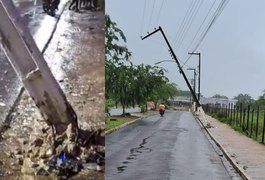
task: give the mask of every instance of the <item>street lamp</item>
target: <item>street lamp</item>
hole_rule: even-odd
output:
[[[165,62],[172,62],[177,63],[173,60],[164,60],[154,63],[155,65]]]
[[[193,53],[189,53],[187,54],[194,55],[198,55],[199,57],[199,63],[198,78],[198,101],[200,101],[200,93],[201,95],[200,90],[200,83],[201,69],[201,54],[200,53],[196,53],[192,52]]]

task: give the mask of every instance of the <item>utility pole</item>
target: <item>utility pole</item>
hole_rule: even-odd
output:
[[[197,73],[196,75],[196,69],[194,68],[189,68],[186,70],[192,70],[194,72],[194,76],[193,87],[194,92],[196,92],[196,77]]]
[[[192,70],[194,72],[193,83],[193,89],[195,93],[196,91],[196,69],[194,68],[189,68],[186,70]],[[197,108],[196,104],[195,103],[194,106],[194,112]],[[193,102],[195,102],[195,100],[193,97]]]
[[[169,52],[170,52],[173,58],[176,62],[178,66],[180,73],[182,74],[185,81],[195,101],[198,107],[200,107],[201,106],[197,98],[195,93],[192,88],[183,70],[177,58],[177,57],[174,52],[170,44],[163,31],[161,27],[159,25],[159,28],[144,37],[141,37],[142,41],[143,40],[148,37],[159,31],[161,32],[169,48]]]
[[[23,83],[25,88],[34,101],[36,105],[39,109],[43,117],[48,124],[55,128],[57,134],[61,134],[67,127],[71,123],[74,129],[78,129],[77,115],[67,100],[65,95],[61,89],[58,83],[52,74],[47,64],[30,33],[11,0],[0,0],[0,41],[1,47],[7,56],[10,62]]]
[[[201,95],[200,90],[200,86],[201,82],[200,84],[201,74],[201,53],[197,53],[191,52],[193,53],[189,53],[187,54],[194,55],[198,55],[199,57],[199,66],[198,70],[199,68],[198,73],[198,101],[200,101],[200,93]]]

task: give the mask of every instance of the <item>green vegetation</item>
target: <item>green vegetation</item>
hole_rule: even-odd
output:
[[[248,114],[248,109],[245,109],[245,114],[243,109],[241,114],[239,109],[239,111],[234,111],[229,113],[229,118],[225,111],[221,112],[222,111],[212,113],[208,113],[212,116],[220,121],[225,123],[229,125],[234,129],[239,132],[248,136],[259,142],[262,142],[262,135],[264,123],[264,110],[260,110],[259,112],[255,109],[254,111],[251,109]]]
[[[135,113],[134,112],[135,116],[125,116],[127,117],[120,116],[116,116],[106,117],[105,120],[105,129],[108,130],[112,129],[125,123],[128,122],[132,121],[139,118],[139,117],[146,116],[154,115],[158,113],[157,111],[146,111],[148,112],[140,113]]]
[[[217,94],[215,94],[215,95],[211,97],[215,98],[219,98],[228,99],[228,97],[223,95]]]
[[[255,102],[254,101],[251,96],[247,94],[241,94],[243,93],[239,94],[239,95],[234,97],[234,99],[238,100],[237,101],[237,104],[235,105],[240,106],[240,104],[247,105],[251,105]]]
[[[114,117],[109,117],[105,119],[105,130],[109,130],[113,128],[121,125],[127,122],[137,119],[139,117],[132,116],[126,117],[116,116],[112,116]],[[111,120],[111,119],[115,119],[116,120]]]

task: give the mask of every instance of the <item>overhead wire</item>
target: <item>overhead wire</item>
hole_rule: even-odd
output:
[[[153,17],[153,13],[156,2],[156,0],[154,0],[153,3],[153,4],[150,17],[149,23],[148,30],[150,29],[151,23]]]
[[[164,4],[164,0],[162,0],[162,4],[160,6],[157,18],[155,24],[157,25],[159,20],[162,9]]]
[[[181,37],[180,36],[179,42],[177,48],[181,46],[180,45],[184,42],[183,41],[188,33],[190,29],[190,28],[192,25],[199,10],[201,6],[203,1],[201,0],[196,2],[198,2],[196,5],[195,9],[190,17],[189,21],[188,21],[187,25],[184,30]]]
[[[211,19],[205,29],[201,35],[200,39],[198,40],[196,45],[191,52],[195,52],[208,33],[211,28],[216,21],[217,19],[223,11],[223,10],[226,6],[228,4],[229,0],[222,0],[219,5]],[[191,54],[186,60],[183,65],[183,66],[187,63],[191,56]]]
[[[180,32],[181,33],[185,23],[186,23],[186,19],[188,18],[188,14],[189,15],[191,10],[193,9],[195,0],[192,0],[191,3],[190,3],[188,8],[183,19],[182,20],[182,21],[179,27],[175,37],[173,40],[173,44],[175,44],[179,37]]]
[[[144,19],[146,10],[146,4],[147,0],[145,0],[143,12],[141,26],[141,30],[140,35],[142,35],[143,31],[143,27],[144,21],[145,17]]]
[[[187,50],[186,48],[185,52],[189,50],[188,49],[190,49],[192,45],[198,34],[203,26],[203,25],[208,17],[210,13],[212,10],[212,9],[214,6],[216,2],[216,0],[212,3],[212,4],[206,15],[199,28],[193,38],[190,44],[191,45],[188,45]]]
[[[192,52],[197,50],[197,49],[201,43],[204,39],[205,37],[208,33],[211,28],[216,21],[218,17],[219,17],[223,10],[226,6],[229,1],[230,0],[222,0],[222,1],[219,6],[213,17],[210,22],[209,22],[207,27],[205,31],[203,32],[201,37],[197,44],[193,49]]]

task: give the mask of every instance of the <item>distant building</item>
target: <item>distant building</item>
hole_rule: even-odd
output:
[[[221,108],[225,108],[226,106],[228,107],[230,103],[230,107],[232,106],[233,108],[236,104],[237,100],[233,99],[217,98],[207,97],[209,98],[203,97],[201,97],[200,100],[201,105],[210,105]],[[187,107],[191,106],[192,101],[193,102],[191,97],[187,96],[177,96],[173,98],[168,100],[172,105],[182,107]]]

